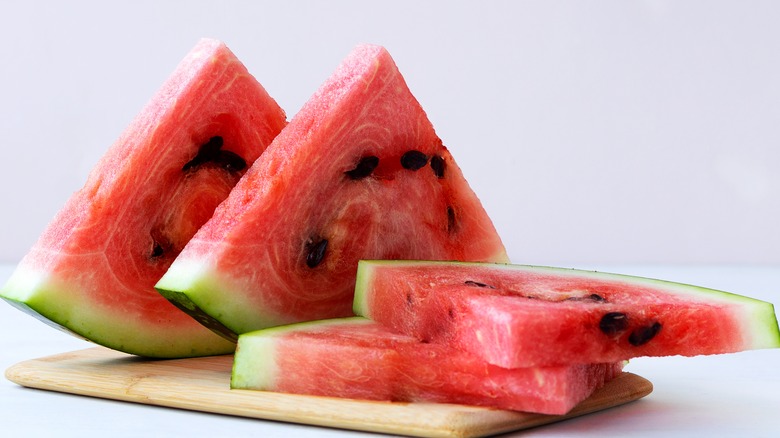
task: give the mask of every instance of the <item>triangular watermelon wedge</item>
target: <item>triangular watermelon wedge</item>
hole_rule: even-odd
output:
[[[421,106],[410,91],[388,52],[380,46],[362,45],[355,49],[296,115],[215,212],[214,217],[201,228],[156,286],[163,295],[224,336],[235,341],[238,334],[261,328],[301,321],[353,315],[351,309],[357,261],[364,258],[421,258],[446,260],[507,261],[506,253],[494,226],[448,150],[443,146]]]
[[[203,39],[187,55],[166,82],[94,168],[84,187],[73,195],[18,266],[2,290],[3,299],[55,326],[113,349],[146,356],[173,357],[228,353],[235,345],[212,333],[159,295],[153,287],[182,248],[286,123],[284,112],[227,47],[219,41]]]

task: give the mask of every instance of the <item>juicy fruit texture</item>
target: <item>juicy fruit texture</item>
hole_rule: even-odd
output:
[[[573,363],[612,362],[640,356],[697,355],[727,353],[751,349],[780,347],[780,333],[772,304],[734,294],[682,284],[621,275],[564,269],[515,265],[413,261],[361,261],[358,270],[354,309],[356,314],[375,320],[402,333],[427,341],[442,342],[471,353],[491,363],[508,368]]]
[[[215,212],[213,218],[200,229],[156,286],[162,294],[229,339],[248,331],[287,323],[352,315],[351,307],[357,263],[361,258],[420,258],[445,260],[506,261],[506,252],[489,218],[409,89],[387,51],[380,47],[367,45],[357,47],[298,113]]]
[[[302,394],[388,401],[411,402],[417,401],[466,404],[549,414],[564,414],[621,371],[621,364],[564,365],[551,367],[506,369],[488,364],[462,352],[452,350],[443,345],[422,343],[414,338],[397,334],[377,323],[361,318],[345,318],[296,324],[257,331],[241,335],[238,342],[231,382],[231,388],[262,390]]]
[[[139,355],[161,357],[183,357],[231,352],[235,347],[162,298],[153,287],[182,248],[286,123],[284,112],[223,43],[204,39],[197,44],[92,171],[84,187],[70,198],[17,268],[1,292],[5,300],[53,325],[111,348]]]

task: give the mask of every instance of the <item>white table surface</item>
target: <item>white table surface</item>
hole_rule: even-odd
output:
[[[638,402],[599,413],[523,432],[522,436],[703,436],[780,437],[780,349],[693,358],[643,358],[633,360],[626,369],[649,379],[654,385],[654,392]],[[23,388],[5,379],[0,379],[0,435],[6,437],[69,436],[88,437],[138,437],[142,436],[233,437],[251,436],[264,437],[300,436],[305,437],[376,437],[380,435],[193,412]],[[734,266],[577,266],[615,272],[647,276],[711,287],[767,300],[780,306],[780,267]],[[0,366],[3,370],[20,361],[94,346],[49,327],[4,303],[0,303]],[[13,265],[0,265],[0,283],[4,283],[12,271]]]

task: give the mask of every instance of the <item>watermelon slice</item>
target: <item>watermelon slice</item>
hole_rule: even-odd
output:
[[[3,299],[59,328],[114,349],[145,356],[178,357],[232,352],[234,345],[217,336],[164,299],[153,288],[181,249],[285,124],[285,114],[224,43],[204,39],[193,48],[153,98],[93,169],[84,187],[73,195],[59,212],[2,289]]]
[[[445,343],[476,355],[490,363],[509,368],[573,363],[612,362],[639,356],[696,355],[727,353],[751,349],[780,347],[780,333],[772,304],[734,294],[677,283],[620,275],[556,268],[493,264],[414,261],[361,261],[358,270],[354,307],[355,313],[372,319],[405,334],[428,341]]]
[[[379,324],[366,319],[356,317],[302,323],[251,332],[239,336],[230,386],[235,389],[250,389],[302,394],[385,401],[458,403],[549,414],[564,414],[621,371],[622,364],[565,365],[550,367],[506,369],[488,364],[462,352],[452,350],[440,344],[425,344],[411,337],[397,334]]]
[[[351,307],[358,259],[368,258],[420,258],[445,260],[506,261],[506,253],[491,221],[448,151],[444,146],[386,50],[378,46],[364,45],[357,47],[305,105],[246,174],[226,200],[186,246],[156,287],[164,296],[229,339],[236,339],[236,334],[288,323],[352,315]]]

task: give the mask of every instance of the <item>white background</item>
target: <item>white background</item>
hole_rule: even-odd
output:
[[[0,0],[0,284],[101,156],[201,36],[224,40],[291,117],[355,44],[367,42],[385,45],[489,212],[515,262],[603,268],[609,271],[651,276],[729,290],[777,303],[780,255],[780,2],[758,1],[394,1],[16,1]],[[778,349],[691,359],[637,359],[627,368],[653,381],[656,390],[640,403],[529,432],[528,436],[777,436]],[[26,390],[0,378],[0,424],[13,436],[167,435],[172,436],[364,436],[330,429],[297,427]],[[0,302],[0,370],[20,361],[88,346]]]
[[[0,177],[0,262],[18,262],[68,196],[82,185],[89,170],[200,37],[222,38],[291,117],[357,42],[371,42],[386,46],[492,217],[514,262],[581,266],[596,263],[683,263],[780,264],[780,67],[780,2],[762,1],[459,2],[449,1],[208,2],[202,1],[65,2],[3,1],[0,5],[0,123],[2,162]]]

